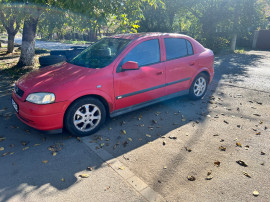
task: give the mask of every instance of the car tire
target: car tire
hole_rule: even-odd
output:
[[[198,100],[202,98],[205,94],[206,93],[209,81],[207,76],[205,74],[201,73],[198,75],[197,75],[193,81],[189,90],[189,95],[190,99],[194,100]]]
[[[43,67],[56,64],[62,62],[66,61],[66,57],[65,56],[57,55],[48,55],[50,56],[45,56],[39,57],[39,62],[42,67]]]
[[[81,137],[90,135],[94,133],[100,129],[100,128],[104,123],[106,119],[106,110],[102,102],[99,100],[95,98],[91,97],[85,97],[74,102],[68,109],[65,115],[64,121],[64,125],[65,127],[72,135]]]

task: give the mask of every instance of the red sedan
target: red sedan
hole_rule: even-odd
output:
[[[214,56],[212,51],[203,47],[199,42],[185,35],[158,33],[145,33],[143,34],[123,34],[101,39],[70,61],[64,63],[46,67],[29,73],[20,78],[16,83],[12,97],[12,103],[20,120],[30,126],[40,130],[60,130],[64,127],[71,133],[77,136],[86,136],[94,133],[102,126],[107,116],[113,117],[168,99],[188,93],[191,99],[199,99],[203,97],[214,74],[213,66]]]

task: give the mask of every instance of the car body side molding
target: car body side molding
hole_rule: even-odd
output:
[[[164,96],[164,97],[159,98],[145,102],[132,106],[117,110],[111,113],[110,116],[111,118],[127,113],[140,109],[153,104],[160,102],[177,97],[181,96],[186,95],[189,93],[189,89],[187,89],[179,92]]]
[[[143,90],[137,91],[130,93],[122,95],[116,97],[116,100],[131,96],[146,92],[151,91],[156,89],[165,87],[171,85],[182,82],[187,81],[191,79],[190,77],[187,78],[179,80],[164,84],[149,88]]]

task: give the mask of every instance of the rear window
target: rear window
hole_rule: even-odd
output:
[[[175,38],[165,38],[165,39],[166,54],[167,60],[170,60],[183,57],[190,55],[193,55],[193,49],[191,43],[185,39]]]

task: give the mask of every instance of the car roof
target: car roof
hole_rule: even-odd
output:
[[[186,35],[174,33],[168,33],[152,32],[148,32],[144,33],[133,33],[123,34],[119,34],[111,36],[111,38],[116,38],[129,39],[134,40],[132,39],[143,38],[158,36],[162,36],[177,37],[187,37]]]

